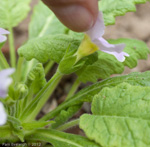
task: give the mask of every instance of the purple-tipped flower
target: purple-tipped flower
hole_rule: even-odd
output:
[[[7,96],[7,92],[8,88],[12,81],[13,80],[9,77],[14,71],[14,69],[7,69],[0,71],[0,98],[5,98]],[[2,103],[0,101],[0,125],[4,125],[5,124],[7,119],[7,115],[4,109],[4,107]]]
[[[114,55],[117,59],[118,61],[123,62],[125,60],[125,56],[130,56],[127,53],[123,52],[124,47],[125,49],[125,44],[118,44],[116,45],[110,44],[103,38],[102,37],[104,33],[105,27],[104,23],[103,16],[102,12],[99,12],[99,14],[97,20],[95,24],[91,29],[86,32],[86,33],[90,38],[93,43],[97,45],[100,50],[109,54],[110,54]]]
[[[1,43],[7,40],[7,37],[4,35],[9,34],[9,31],[6,30],[2,28],[0,28],[0,43]]]

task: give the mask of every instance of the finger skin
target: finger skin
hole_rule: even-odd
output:
[[[86,31],[93,26],[97,18],[98,14],[98,0],[43,0],[43,1],[55,14],[62,23],[72,30],[77,32],[81,32]]]

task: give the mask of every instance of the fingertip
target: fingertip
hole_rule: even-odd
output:
[[[94,19],[92,15],[85,7],[78,5],[68,5],[70,6],[56,8],[52,8],[52,9],[61,22],[69,28],[74,31],[81,32],[88,30],[89,28],[93,26],[94,22]]]
[[[97,18],[98,12],[98,1],[96,0],[70,0],[66,1],[62,0],[59,0],[56,2],[49,0],[43,0],[50,8],[53,11],[60,21],[70,29],[77,32],[84,32],[88,30],[94,25]]]

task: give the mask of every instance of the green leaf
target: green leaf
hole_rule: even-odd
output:
[[[71,37],[81,40],[85,39],[84,38],[84,33],[75,32],[71,30],[69,30],[68,35],[73,36]]]
[[[82,104],[84,102],[91,102],[94,96],[95,95],[99,93],[104,87],[113,87],[119,84],[124,82],[128,83],[132,85],[149,86],[150,86],[150,71],[146,71],[148,72],[140,73],[136,72],[128,75],[119,76],[107,79],[96,83],[83,89],[66,101],[64,102],[60,105],[54,110],[45,115],[41,120],[49,120],[49,119],[54,117],[59,114],[61,110],[64,110],[75,105]]]
[[[110,75],[115,74],[121,74],[124,70],[124,66],[128,66],[129,68],[133,68],[137,66],[138,59],[147,59],[148,55],[150,52],[150,51],[147,46],[144,42],[138,40],[132,39],[120,38],[122,39],[113,40],[109,40],[109,43],[114,44],[126,43],[126,46],[124,50],[126,52],[130,55],[130,57],[126,57],[126,60],[122,63],[117,60],[114,56],[100,51],[98,51],[98,60],[92,64],[91,65],[87,64],[87,65],[85,64],[80,70],[76,72],[78,76],[79,80],[85,83],[88,81],[92,82],[96,82],[99,79],[104,79],[110,77]]]
[[[13,128],[8,125],[2,125],[4,126],[0,126],[0,144],[3,144],[5,141],[5,143],[8,142],[9,139],[9,142],[17,142],[18,141],[18,137],[17,136],[13,136],[12,133]]]
[[[70,74],[78,70],[83,66],[85,62],[84,60],[80,60],[80,61],[76,63],[77,57],[75,54],[76,52],[76,50],[73,51],[69,49],[71,48],[69,44],[69,46],[68,49],[67,49],[65,54],[61,61],[60,61],[58,69],[59,73],[66,74]]]
[[[24,139],[25,134],[21,123],[20,120],[17,119],[17,118],[10,116],[8,116],[8,122],[10,125],[12,129],[12,133],[13,135],[18,137],[23,143]]]
[[[29,28],[29,37],[30,39],[38,37],[42,37],[46,35],[55,34],[64,34],[67,28],[61,23],[60,22],[51,10],[44,4],[40,1],[34,8],[33,12],[32,17]]]
[[[124,65],[130,67],[128,68],[133,68],[137,66],[138,60],[139,59],[147,59],[148,57],[148,53],[149,55],[150,51],[147,45],[142,41],[133,39],[122,38],[115,40],[109,40],[109,43],[113,44],[117,44],[124,43],[126,44],[126,46],[124,50],[126,52],[131,56],[125,58],[127,59],[124,61]]]
[[[80,41],[73,38],[67,35],[50,35],[48,36],[47,36],[30,40],[30,41],[20,48],[19,48],[18,52],[20,56],[23,56],[26,60],[30,60],[34,58],[43,63],[47,62],[50,59],[58,63],[60,62],[64,55],[66,51],[70,44],[70,51],[75,52],[73,51],[77,50],[80,43]]]
[[[42,90],[40,89],[44,87],[43,86],[47,83],[45,78],[45,74],[43,66],[41,63],[37,63],[39,64],[36,64],[34,68],[29,72],[27,77],[26,82],[25,82],[28,87],[32,87],[30,86],[34,87],[34,93],[36,93],[40,90]]]
[[[21,71],[21,82],[25,82],[26,78],[28,74],[31,70],[31,68],[32,70],[34,66],[38,63],[40,62],[35,59],[33,59],[29,61],[24,60]]]
[[[105,25],[111,25],[115,23],[115,18],[116,16],[120,16],[125,15],[125,13],[129,12],[136,11],[135,3],[136,4],[144,3],[147,1],[145,0],[114,0],[116,1],[112,0],[101,0],[99,3],[99,7],[101,11],[103,11]]]
[[[144,119],[148,119],[149,121],[150,117],[149,113],[150,111],[150,87],[132,86],[126,83],[124,83],[112,88],[104,88],[99,94],[94,97],[92,104],[92,112],[94,115],[98,115],[117,116],[123,116],[134,117]]]
[[[99,79],[104,79],[110,77],[110,75],[115,74],[119,74],[119,73],[121,74],[124,70],[124,65],[120,62],[116,60],[113,56],[103,52],[99,51],[98,52],[98,60],[92,64],[91,65],[87,64],[87,65],[85,64],[81,69],[76,72],[78,76],[78,79],[83,82],[85,83],[89,81],[94,83],[95,82]]]
[[[58,83],[62,77],[62,75],[60,73],[56,72],[54,76],[49,80],[37,94],[32,101],[29,102],[27,107],[25,108],[20,117],[21,120],[25,122],[27,122],[34,119],[38,114],[48,99],[49,97],[52,93],[58,84]],[[27,100],[26,98],[26,102],[28,102]]]
[[[82,128],[89,139],[91,139],[103,146],[120,146],[124,147],[129,146],[133,147],[142,146],[149,146],[150,144],[150,139],[149,141],[150,133],[150,125],[149,127],[150,121],[150,87],[132,86],[126,83],[124,83],[112,88],[104,88],[99,94],[95,96],[92,105],[92,109],[93,115],[89,115],[85,114],[86,115],[81,116],[80,123],[80,128]]]
[[[0,27],[4,28],[15,27],[26,17],[30,9],[29,4],[31,0],[10,0],[12,1],[8,0],[0,0]]]
[[[12,138],[13,137],[17,136],[22,142],[24,141],[25,131],[29,131],[37,129],[42,128],[55,122],[53,121],[46,121],[48,122],[44,121],[34,121],[25,123],[21,123],[20,120],[14,117],[10,116],[8,116],[8,124],[9,124],[11,128],[11,133],[13,134]]]
[[[148,147],[150,144],[149,137],[150,139],[150,126],[149,128],[150,121],[138,118],[127,117],[109,116],[104,116],[88,115],[86,114],[81,117],[80,127],[83,129],[88,137],[89,138],[96,141],[98,143],[103,146],[107,146],[111,147],[115,146],[128,147],[126,146],[135,147]],[[88,124],[87,122],[88,120]]]
[[[26,139],[30,141],[31,140],[40,141],[38,140],[51,143],[53,146],[58,147],[82,147],[89,146],[94,147],[98,147],[100,146],[95,143],[91,141],[84,137],[76,135],[64,133],[65,132],[61,132],[49,129],[39,129],[37,130],[32,134],[27,136],[26,135]]]
[[[33,121],[31,122],[23,123],[22,125],[25,130],[29,130],[30,131],[36,129],[42,128],[55,122],[53,121]]]

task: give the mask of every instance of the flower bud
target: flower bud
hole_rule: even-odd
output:
[[[16,90],[15,95],[15,99],[22,99],[26,97],[28,93],[28,87],[24,84],[18,84],[15,88],[15,92]]]

